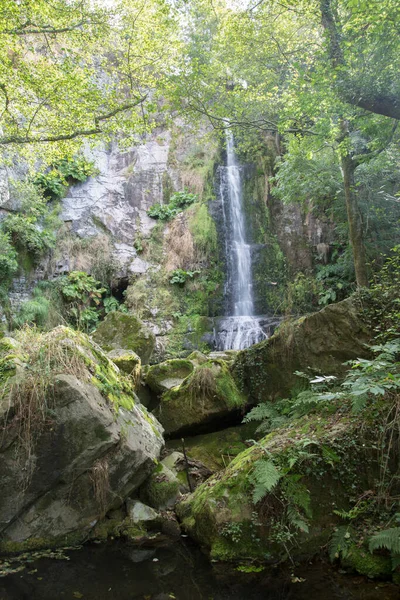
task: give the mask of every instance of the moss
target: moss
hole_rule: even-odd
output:
[[[353,570],[372,579],[379,578],[387,578],[391,576],[392,572],[392,566],[390,557],[378,555],[371,555],[367,549],[363,547],[359,547],[353,544],[345,558],[342,558],[341,563],[344,568]]]
[[[298,382],[295,372],[310,369],[325,375],[341,375],[346,369],[344,363],[349,360],[369,356],[365,345],[371,340],[370,335],[359,315],[354,299],[350,298],[335,305],[330,305],[318,312],[299,319],[285,322],[281,325],[271,338],[246,350],[239,352],[232,367],[232,372],[240,388],[246,391],[251,401],[255,403],[269,399],[273,400],[277,397],[287,397]]]
[[[162,394],[160,404],[155,411],[156,416],[163,426],[168,434],[180,432],[196,425],[208,422],[213,419],[217,419],[227,415],[232,411],[241,410],[246,404],[246,398],[238,389],[224,361],[209,361],[196,366],[192,374],[184,380],[182,384],[167,391]]]
[[[159,463],[152,475],[149,477],[140,489],[140,497],[143,502],[156,509],[164,509],[173,505],[178,497],[180,488],[180,482],[169,469],[160,463]]]
[[[374,484],[377,472],[364,440],[374,438],[376,430],[361,431],[357,417],[339,413],[323,415],[316,414],[303,417],[267,435],[255,445],[238,454],[223,471],[213,476],[197,488],[195,492],[178,505],[176,509],[187,531],[203,545],[207,547],[213,558],[220,560],[259,559],[268,555],[272,561],[282,561],[290,553],[293,559],[303,560],[311,558],[327,545],[328,539],[338,521],[333,509],[349,510],[349,498],[357,496]],[[252,497],[253,489],[252,479],[255,463],[267,455],[273,458],[274,464],[284,472],[290,464],[289,474],[301,479],[301,485],[309,498],[307,510],[303,508],[302,500],[297,500],[300,488],[296,481],[295,495],[289,486],[290,482],[286,474],[270,494],[266,493],[261,503],[254,506]],[[294,506],[308,523],[309,532],[302,532],[288,520],[289,506]],[[325,448],[330,448],[338,454],[338,460],[333,461],[326,458]],[[362,571],[371,577],[372,567]],[[303,458],[298,462],[299,451]],[[301,434],[306,429],[308,434]],[[254,540],[259,540],[254,546]]]
[[[186,438],[185,443],[186,451],[189,457],[203,463],[209,468],[214,471],[223,469],[239,454],[247,448],[246,440],[257,438],[255,431],[259,424],[253,422],[247,424],[225,429],[221,431]],[[182,445],[180,441],[174,440],[167,443],[167,447],[178,451],[182,449]]]
[[[150,367],[147,371],[145,380],[147,385],[157,394],[162,394],[167,389],[175,386],[179,384],[189,376],[194,371],[194,365],[190,360],[180,359],[171,359],[161,363]]]
[[[116,312],[109,313],[93,334],[93,339],[107,351],[114,349],[123,349],[132,350],[139,355],[144,364],[148,363],[154,350],[155,342],[155,337],[153,333],[145,327],[141,321],[132,315]]]
[[[22,541],[16,541],[6,540],[0,541],[0,554],[7,555],[19,554],[23,552],[45,549],[56,548],[60,548],[72,546],[78,546],[87,539],[87,531],[76,531],[65,535],[54,538],[32,538]]]

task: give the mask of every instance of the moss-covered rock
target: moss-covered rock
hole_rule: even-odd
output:
[[[231,415],[240,413],[246,404],[246,398],[239,390],[224,361],[209,361],[196,367],[191,375],[184,380],[182,384],[163,393],[159,406],[155,409],[154,413],[163,426],[167,434],[174,435],[197,432],[211,423],[222,422]]]
[[[159,395],[177,386],[181,385],[184,381],[194,370],[194,364],[188,359],[172,359],[150,367],[147,371],[145,381],[152,391]]]
[[[283,323],[271,338],[239,353],[232,367],[232,371],[239,385],[247,394],[251,402],[257,403],[261,401],[289,395],[292,388],[298,384],[298,377],[294,374],[296,370],[303,371],[309,369],[326,375],[343,373],[345,369],[343,363],[349,360],[367,356],[366,344],[371,340],[371,333],[359,315],[359,308],[352,297],[339,303],[330,305],[316,313],[308,315],[297,320]]]
[[[139,383],[141,375],[141,359],[136,353],[131,350],[117,349],[118,350],[113,350],[107,353],[107,355],[114,364],[124,373],[130,376],[134,382],[136,386]]]
[[[2,404],[8,402],[12,410],[2,412],[5,424],[0,451],[0,476],[4,486],[4,493],[0,493],[0,551],[7,552],[77,543],[87,538],[96,522],[109,510],[123,503],[125,498],[138,488],[152,469],[163,444],[161,425],[137,402],[131,378],[121,374],[117,366],[87,336],[64,327],[59,327],[49,333],[41,334],[34,330],[23,330],[17,335],[24,353],[18,377],[12,376],[13,387],[2,389]]]
[[[185,446],[188,457],[201,462],[212,471],[218,471],[224,468],[239,454],[245,450],[249,444],[248,440],[256,438],[255,431],[259,424],[254,422],[246,424],[232,427],[219,431],[185,438]],[[170,440],[166,445],[170,449],[182,450],[182,442],[177,440]]]
[[[94,341],[107,351],[118,349],[132,350],[139,355],[143,364],[147,364],[150,360],[155,347],[155,335],[147,328],[143,324],[138,318],[133,315],[116,311],[108,314],[103,322],[101,323],[93,334]]]
[[[376,473],[372,456],[364,441],[377,433],[365,430],[361,432],[356,418],[345,415],[339,418],[337,414],[329,416],[316,415],[303,418],[284,429],[277,430],[235,457],[226,469],[211,477],[192,494],[177,505],[177,512],[187,532],[204,547],[214,560],[259,560],[272,563],[290,560],[308,560],[325,547],[339,519],[334,510],[349,510],[349,497],[358,497],[373,484]],[[279,473],[275,486],[256,473],[261,461],[274,464]],[[255,500],[256,486],[261,486],[262,491]]]
[[[352,544],[345,556],[341,559],[341,563],[344,568],[354,571],[371,579],[382,578],[389,578],[392,573],[392,562],[389,556],[377,555],[371,554],[366,547],[362,546],[360,547],[355,544]]]
[[[164,510],[173,506],[180,495],[181,482],[169,468],[161,463],[159,463],[152,473],[147,479],[140,489],[140,497],[143,502],[158,510]]]

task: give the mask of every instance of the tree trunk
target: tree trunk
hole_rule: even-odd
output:
[[[356,167],[350,155],[346,152],[341,158],[341,165],[343,177],[345,197],[349,228],[349,235],[352,248],[357,286],[362,287],[368,287],[368,275],[366,261],[365,249],[363,239],[363,230],[360,212],[358,206],[357,197],[354,188],[354,172]]]

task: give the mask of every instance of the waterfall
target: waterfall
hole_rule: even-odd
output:
[[[252,247],[247,239],[242,187],[242,167],[238,163],[235,151],[234,140],[231,131],[227,128],[226,135],[226,151],[227,157],[226,166],[219,167],[220,182],[219,195],[222,206],[222,212],[224,225],[225,250],[227,270],[225,288],[225,316],[219,319],[214,336],[214,343],[218,350],[243,349],[261,341],[270,335],[275,322],[267,317],[258,317],[254,315],[254,305],[252,279]]]

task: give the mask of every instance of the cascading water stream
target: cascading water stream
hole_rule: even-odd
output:
[[[261,323],[267,319],[254,316],[254,304],[252,284],[252,265],[251,246],[246,239],[246,228],[243,201],[241,168],[237,161],[232,133],[227,129],[226,137],[227,165],[220,168],[220,197],[224,222],[227,271],[225,294],[228,315],[220,320],[215,338],[217,350],[244,349],[266,338],[267,334]]]

